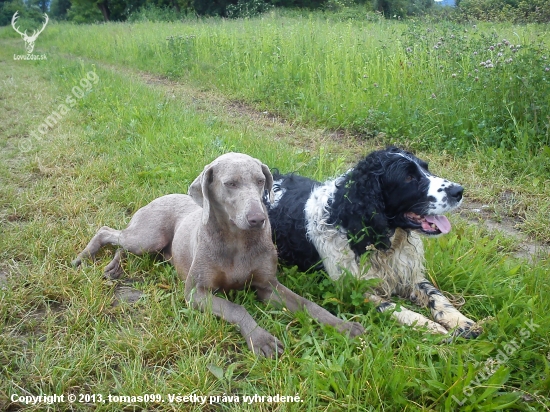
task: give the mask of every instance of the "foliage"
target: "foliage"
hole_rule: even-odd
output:
[[[38,23],[44,20],[43,14],[39,8],[35,7],[27,7],[23,0],[12,0],[10,1],[5,1],[0,3],[0,26],[5,25],[10,25],[13,16],[15,12],[19,12],[18,24],[23,30],[34,26]]]
[[[180,20],[186,17],[188,13],[182,12],[176,12],[173,8],[165,7],[160,7],[150,4],[145,6],[144,6],[129,15],[128,20],[130,22],[144,22],[148,21],[153,22],[172,22]]]
[[[430,10],[434,3],[434,0],[373,0],[373,6],[374,10],[381,12],[388,18],[403,18],[414,15],[424,15]]]
[[[104,18],[101,12],[97,6],[91,2],[87,1],[73,1],[70,8],[67,11],[67,20],[79,24],[103,22]]]
[[[65,20],[67,17],[68,11],[71,6],[71,0],[52,0],[50,8],[50,16],[58,20]]]
[[[507,21],[515,23],[546,23],[550,22],[550,1],[546,0],[462,0],[456,10],[456,15],[453,17],[461,21],[494,21],[498,22]]]
[[[248,18],[253,17],[266,12],[272,9],[273,5],[262,0],[239,0],[236,4],[232,4],[228,5],[226,12],[228,17],[233,18]]]

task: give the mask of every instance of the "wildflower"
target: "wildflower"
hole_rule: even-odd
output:
[[[442,44],[441,40],[440,42],[439,40],[437,43],[438,46],[441,46]]]
[[[480,71],[476,68],[475,70],[474,68],[474,72],[476,72],[476,73]]]
[[[436,97],[435,93],[432,93],[431,96],[432,99],[436,99]]]
[[[491,64],[492,63],[490,59],[489,59],[485,62],[486,66],[487,64]]]
[[[423,84],[423,81],[419,80],[419,84]]]
[[[488,64],[484,67],[489,68],[493,68],[494,67],[493,64]]]
[[[493,51],[495,49],[494,46],[490,46],[489,49],[491,51]]]
[[[414,50],[410,47],[407,47],[406,50],[406,52],[410,53]]]
[[[378,87],[378,83],[374,83],[373,85],[376,89]]]
[[[502,47],[502,43],[499,42],[497,45],[497,47],[500,47],[498,48]]]
[[[503,55],[504,54],[499,52],[497,55],[497,57],[502,57]]]
[[[452,78],[456,78],[457,76],[456,72],[455,74],[454,72],[451,76]]]
[[[480,65],[481,66],[485,66],[486,64],[484,61],[480,62],[479,66]]]
[[[474,79],[474,81],[477,81],[475,82],[479,81],[479,77],[476,76]]]
[[[478,27],[474,24],[472,27],[475,29]]]
[[[478,52],[476,51],[474,52],[473,53],[474,56],[478,55]]]
[[[369,75],[365,74],[364,73],[363,78],[368,78],[368,76]]]
[[[548,72],[550,71],[550,67],[545,67],[545,71]]]
[[[438,49],[439,48],[438,45],[434,45],[434,49]]]

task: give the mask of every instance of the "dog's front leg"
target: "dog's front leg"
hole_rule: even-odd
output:
[[[284,306],[293,313],[297,311],[305,309],[313,318],[322,323],[334,326],[338,331],[348,333],[352,338],[364,333],[365,329],[362,325],[356,322],[346,322],[338,318],[320,306],[298,295],[277,281],[267,283],[265,286],[256,287],[258,298],[263,301],[279,304]]]
[[[432,332],[446,335],[447,331],[444,327],[420,314],[403,307],[402,306],[398,312],[396,303],[385,300],[378,296],[374,295],[365,295],[368,300],[377,305],[377,311],[381,312],[392,311],[391,315],[401,324],[411,326],[415,328],[425,327]]]
[[[215,315],[233,324],[238,325],[241,333],[245,339],[250,350],[258,355],[262,355],[266,357],[272,357],[276,354],[281,355],[283,352],[283,346],[280,341],[264,329],[259,326],[245,308],[239,305],[211,294],[209,290],[199,287],[188,289],[186,283],[186,300],[196,308],[206,312],[210,308]]]
[[[474,321],[468,318],[458,311],[444,295],[430,282],[425,280],[416,284],[415,293],[411,296],[411,300],[416,300],[422,302],[427,300],[427,304],[430,309],[435,321],[442,325],[449,330],[454,329],[453,335],[460,336],[467,338],[475,338],[482,332],[482,328],[476,326]]]

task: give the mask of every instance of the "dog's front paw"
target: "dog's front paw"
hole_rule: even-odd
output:
[[[343,333],[347,333],[351,338],[358,336],[365,333],[365,329],[360,323],[356,322],[344,322],[337,326],[338,330]]]
[[[483,328],[479,325],[478,325],[473,322],[468,322],[459,326],[452,332],[453,336],[466,338],[467,339],[472,339],[476,338],[483,333]]]
[[[252,351],[257,355],[267,357],[272,357],[276,355],[282,355],[284,348],[283,344],[275,337],[265,330],[259,327],[257,327],[246,340],[249,348]]]

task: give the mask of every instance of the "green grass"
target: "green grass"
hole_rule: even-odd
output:
[[[167,75],[170,55],[134,55],[166,46],[164,35],[176,25],[55,26],[46,34],[48,61],[36,62],[13,61],[11,56],[19,51],[19,40],[3,39],[0,60],[2,75],[0,86],[0,192],[0,271],[9,278],[0,290],[0,408],[8,408],[10,395],[83,393],[109,395],[177,394],[222,395],[299,395],[304,403],[248,404],[221,403],[216,410],[503,410],[546,410],[550,407],[549,274],[547,258],[530,262],[512,257],[518,242],[456,218],[452,234],[426,242],[428,274],[442,289],[465,298],[464,313],[473,319],[487,319],[484,334],[475,340],[441,344],[441,338],[403,327],[357,297],[363,283],[352,280],[334,286],[321,274],[302,274],[290,268],[281,268],[281,282],[346,318],[356,317],[369,331],[362,339],[349,340],[328,327],[317,325],[305,314],[293,315],[258,304],[250,292],[231,293],[231,298],[247,307],[259,324],[284,341],[285,353],[279,360],[255,359],[234,327],[212,316],[188,308],[183,298],[183,286],[170,266],[145,258],[129,257],[124,278],[115,283],[102,280],[102,268],[109,260],[109,251],[102,255],[98,263],[76,271],[68,264],[102,224],[122,228],[137,209],[163,193],[183,192],[208,161],[229,150],[243,151],[281,169],[322,178],[341,172],[362,153],[377,146],[379,141],[338,140],[333,133],[269,120],[210,91],[217,83],[191,76],[201,89],[134,71],[138,69]],[[463,183],[476,200],[499,203],[499,194],[506,191],[516,196],[509,212],[534,216],[547,206],[548,182],[536,164],[528,172],[512,174],[500,160],[511,151],[471,151],[458,156],[436,149],[418,153],[431,161],[435,172]],[[100,79],[40,141],[30,136],[91,70]],[[211,30],[213,43],[217,31],[264,24],[279,25],[287,20],[266,19],[237,22],[206,21],[176,26],[180,31]],[[95,410],[206,410],[197,405],[150,402],[137,405],[98,403]],[[130,284],[145,294],[136,304],[112,304],[120,285]],[[501,368],[490,378],[482,371],[512,340],[518,344]],[[220,89],[247,99],[248,85],[224,76],[236,90]],[[292,113],[263,98],[258,104],[271,112]],[[540,324],[526,338],[524,321]],[[531,218],[542,226],[536,232],[548,232],[547,220]],[[44,404],[24,406],[24,410],[45,410]],[[76,403],[75,410],[91,410],[91,405]],[[75,39],[61,45],[56,36]],[[329,127],[322,116],[313,124]],[[305,114],[297,117],[310,123]],[[64,411],[66,404],[53,406]],[[379,23],[385,30],[393,25]]]
[[[550,242],[547,217],[550,209],[550,121],[550,71],[548,27],[543,25],[458,25],[445,22],[402,22],[381,20],[340,20],[331,14],[315,13],[296,14],[273,12],[260,18],[240,20],[205,19],[170,23],[146,23],[79,26],[67,24],[53,24],[41,35],[36,53],[46,52],[53,60],[70,54],[99,63],[157,74],[224,95],[301,124],[332,130],[343,130],[367,141],[394,143],[427,153],[436,162],[448,154],[457,155],[470,166],[458,165],[458,180],[465,184],[472,199],[490,205],[496,219],[505,218],[539,241]],[[0,29],[0,38],[13,38],[14,52],[21,53],[22,44],[10,27]],[[512,202],[494,201],[509,190],[515,193]],[[482,173],[494,176],[486,185],[479,186],[477,180]],[[479,65],[490,60],[493,68]]]
[[[260,18],[231,21],[219,19],[164,23],[112,24],[99,29],[95,26],[54,25],[41,39],[43,48],[52,52],[69,53],[179,78],[189,79],[301,121],[334,129],[343,128],[369,137],[380,133],[418,148],[430,148],[466,152],[474,148],[496,151],[501,161],[507,160],[504,151],[512,151],[514,160],[508,159],[509,173],[519,173],[525,169],[550,175],[547,165],[550,155],[548,96],[550,92],[550,53],[545,26],[475,25],[465,26],[442,22],[431,23],[355,20],[334,21],[319,13],[288,17],[273,12]],[[491,68],[480,63],[490,61]],[[70,42],[60,41],[70,37]]]

